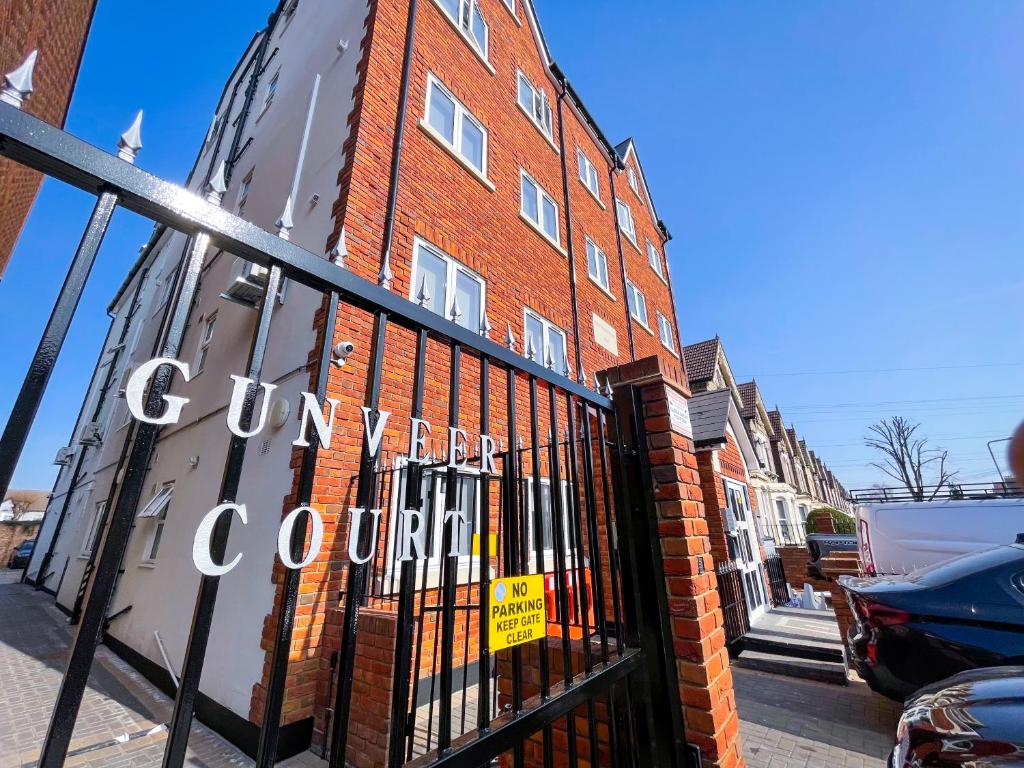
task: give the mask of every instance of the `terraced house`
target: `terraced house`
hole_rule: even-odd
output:
[[[175,674],[199,663],[196,715],[253,755],[267,748],[261,723],[281,717],[274,758],[315,745],[357,765],[379,765],[398,749],[412,757],[438,748],[532,694],[499,657],[491,664],[481,646],[478,610],[492,573],[507,573],[506,558],[546,578],[551,632],[568,622],[574,642],[602,626],[604,655],[627,639],[610,499],[622,492],[605,461],[605,420],[550,390],[498,378],[484,362],[425,332],[389,328],[384,306],[375,314],[312,290],[284,274],[211,247],[203,262],[177,361],[189,369],[170,386],[181,416],[161,427],[106,622],[105,642],[172,694]],[[736,718],[713,592],[686,411],[687,385],[666,250],[670,233],[659,217],[635,141],[610,142],[549,53],[531,0],[376,0],[368,4],[285,0],[253,38],[224,87],[187,185],[210,201],[386,291],[393,312],[444,326],[449,337],[488,339],[519,355],[526,369],[556,376],[576,394],[639,382],[663,381],[667,399],[644,401],[662,435],[665,469],[651,500],[680,517],[662,535],[692,538],[671,574],[689,584],[671,599],[677,628],[693,622],[710,642],[678,641],[687,651],[661,683],[703,690],[686,701],[687,739],[698,744],[708,765],[737,765]],[[71,444],[56,457],[61,469],[29,576],[77,620],[87,599],[137,421],[129,407],[134,379],[158,350],[173,316],[193,238],[159,225],[109,307],[114,318]],[[233,526],[222,558],[202,561],[218,575],[215,610],[205,612],[211,581],[193,566],[194,538],[228,488],[249,517]],[[319,513],[310,537],[322,547],[301,569],[285,567],[272,544],[300,504]],[[416,651],[406,674],[393,669],[395,640],[410,629]],[[241,418],[247,373],[259,392],[252,421]],[[233,451],[245,468],[229,481],[223,457]],[[403,539],[414,538],[417,565],[406,570]],[[586,749],[611,750],[591,724]],[[308,453],[310,425],[319,431],[321,451]],[[304,392],[333,403],[326,414]],[[295,621],[282,630],[286,603]],[[589,665],[589,645],[576,660]],[[329,351],[330,367],[315,365]]]

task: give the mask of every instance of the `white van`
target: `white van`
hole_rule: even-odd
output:
[[[1024,534],[1024,497],[922,502],[896,502],[863,504],[856,509],[858,543],[865,572],[869,574],[886,575],[903,574],[963,554],[997,545],[1013,544],[1019,534]]]

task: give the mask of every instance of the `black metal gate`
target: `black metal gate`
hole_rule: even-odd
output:
[[[448,379],[448,423],[457,426],[470,410],[482,433],[501,425],[492,467],[484,462],[470,475],[445,460],[404,462],[363,448],[355,485],[355,507],[383,511],[376,524],[359,527],[359,552],[377,545],[372,558],[346,567],[340,652],[330,722],[330,764],[344,766],[351,721],[360,611],[384,607],[396,614],[388,764],[424,765],[554,764],[557,741],[571,765],[681,765],[681,732],[661,725],[674,700],[651,680],[651,626],[640,614],[658,576],[649,557],[637,554],[650,543],[650,530],[638,510],[651,509],[635,451],[627,450],[609,391],[596,392],[413,303],[287,241],[287,231],[273,235],[221,209],[216,188],[206,199],[156,178],[4,103],[0,103],[0,154],[96,196],[96,205],[0,443],[0,487],[6,490],[110,220],[117,206],[189,235],[154,358],[177,358],[204,262],[213,247],[268,269],[264,298],[274,296],[285,277],[322,294],[327,326],[341,311],[366,312],[374,318],[365,398],[371,428],[379,418],[385,351],[398,334],[414,338],[414,370],[408,381],[414,418],[423,415],[428,357],[443,360]],[[160,428],[135,420],[125,444],[123,471],[111,495],[102,543],[81,608],[80,622],[38,765],[55,768],[65,759]],[[486,629],[491,579],[542,572],[550,585],[546,639],[490,654]],[[216,604],[219,576],[202,576],[164,755],[164,766],[182,766]],[[285,570],[257,765],[274,764],[301,571]],[[436,504],[443,493],[444,523],[432,536],[472,543],[455,554],[429,540],[426,560],[396,560],[394,511]],[[247,391],[240,423],[247,430],[253,416],[276,301],[260,302],[245,376],[255,382]],[[247,439],[232,436],[219,495],[222,503],[233,502],[239,489]],[[298,468],[297,500],[309,504],[316,470],[317,441],[311,441]],[[146,397],[147,414],[159,413],[172,381],[172,366],[160,366]],[[333,332],[323,332],[320,344],[316,397],[324,399],[332,360]],[[231,517],[221,516],[212,532],[213,562],[223,562]],[[294,560],[302,559],[308,518],[302,516],[291,540]],[[476,516],[457,514],[471,496]]]

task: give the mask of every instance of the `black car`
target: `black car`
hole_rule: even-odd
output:
[[[1024,544],[1011,544],[971,553],[899,577],[867,578],[840,577],[856,621],[850,630],[850,647],[857,670],[873,690],[900,702],[912,692],[962,671],[980,667],[1024,665]]]
[[[907,700],[897,731],[896,743],[890,764],[891,768],[901,768],[970,766],[974,768],[1007,768],[1024,764],[1024,667],[998,667],[967,671],[919,691]]]
[[[11,554],[8,561],[8,568],[13,569],[22,569],[27,567],[34,549],[35,541],[31,540],[22,543]]]

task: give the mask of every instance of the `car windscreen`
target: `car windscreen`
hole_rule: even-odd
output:
[[[33,550],[34,546],[34,542],[23,543],[19,548],[19,552],[24,553],[29,553]]]
[[[1005,545],[966,554],[922,568],[908,575],[906,580],[927,587],[934,587],[947,584],[970,575],[1015,562],[1024,565],[1024,547]]]

